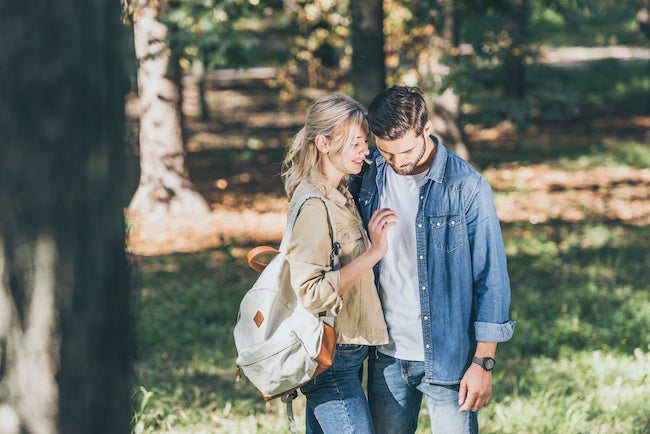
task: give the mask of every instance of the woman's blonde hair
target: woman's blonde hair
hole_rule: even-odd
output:
[[[298,184],[304,179],[311,179],[316,181],[323,177],[320,167],[321,154],[315,144],[316,136],[323,135],[329,142],[330,153],[335,155],[343,150],[347,146],[351,146],[356,140],[357,128],[361,127],[366,119],[366,111],[360,103],[346,95],[336,94],[321,98],[312,104],[308,111],[304,127],[297,133],[288,147],[283,163],[281,175],[287,195],[290,198]]]

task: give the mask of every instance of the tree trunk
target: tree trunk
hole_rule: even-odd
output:
[[[192,212],[206,212],[210,209],[205,200],[195,189],[190,181],[186,167],[180,108],[180,90],[177,82],[168,72],[170,50],[164,41],[168,33],[168,28],[157,20],[158,10],[147,0],[137,0],[134,16],[134,35],[136,55],[139,61],[138,76],[139,97],[141,109],[140,118],[140,180],[138,188],[129,206],[129,212],[136,214],[158,214]]]
[[[650,0],[638,0],[638,9],[636,15],[636,19],[639,26],[640,31],[644,34],[647,39],[650,39]]]
[[[124,206],[127,202],[124,97],[128,89],[123,53],[125,30],[120,21],[119,2],[87,2],[80,0],[0,3],[0,144],[3,153],[0,159],[0,359],[0,430],[3,434],[98,433],[130,433],[131,356],[130,287],[124,248]]]
[[[352,82],[357,100],[366,107],[374,97],[385,89],[385,74],[383,24],[383,17],[382,0],[351,0],[350,5],[352,17]]]
[[[509,0],[508,5],[509,9],[508,22],[506,27],[511,40],[510,44],[506,49],[503,64],[505,72],[504,77],[504,97],[509,100],[523,101],[525,97],[525,71],[524,56],[528,40],[528,24],[530,11],[528,0]]]
[[[468,148],[465,144],[462,132],[458,125],[458,120],[460,113],[460,99],[452,87],[448,87],[443,93],[432,97],[430,103],[431,118],[435,134],[442,139],[443,144],[464,159],[469,161],[470,155]],[[418,60],[418,69],[421,77],[438,77],[439,80],[443,80],[444,76],[451,73],[450,68],[440,62],[444,55],[458,44],[458,16],[452,4],[446,2],[443,6],[443,32],[439,35],[432,35],[430,39],[429,48]]]

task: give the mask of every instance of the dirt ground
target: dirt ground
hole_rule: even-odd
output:
[[[142,217],[127,215],[128,226],[127,249],[133,255],[160,255],[178,252],[192,252],[229,245],[235,255],[244,255],[250,246],[261,244],[278,245],[286,219],[286,203],[279,176],[282,148],[301,125],[307,102],[316,95],[305,94],[303,99],[290,102],[283,101],[275,91],[259,86],[248,86],[243,88],[213,88],[208,91],[208,98],[212,103],[210,121],[198,120],[196,93],[187,88],[184,100],[188,149],[188,166],[193,182],[211,205],[211,213],[201,215],[183,215],[160,217]],[[566,171],[544,163],[523,165],[513,161],[486,169],[482,172],[495,191],[508,194],[497,194],[496,206],[502,222],[524,221],[535,224],[555,218],[574,223],[593,216],[615,224],[650,225],[650,170],[625,167],[587,167]],[[650,144],[650,116],[610,117],[580,123],[537,126],[521,132],[506,123],[492,128],[468,127],[464,130],[470,150],[482,147],[503,147],[529,137],[542,144],[559,140],[569,144],[573,137],[582,142],[593,138],[594,142],[610,142],[639,141]],[[130,101],[127,110],[132,116],[132,126],[137,124],[134,101]]]

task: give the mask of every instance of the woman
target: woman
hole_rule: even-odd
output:
[[[326,311],[335,314],[334,327],[337,337],[336,355],[332,366],[300,389],[307,398],[307,433],[375,433],[359,375],[361,366],[368,352],[368,346],[388,343],[388,336],[371,268],[385,255],[387,248],[386,234],[396,218],[394,211],[386,209],[378,209],[368,223],[369,240],[354,202],[346,187],[348,175],[359,173],[368,153],[369,130],[364,108],[356,101],[344,95],[332,95],[318,100],[309,109],[305,126],[300,130],[287,150],[282,174],[291,212],[297,198],[308,192],[318,192],[327,200],[336,229],[336,240],[341,246],[339,256],[341,268],[334,271],[330,265],[332,243],[326,206],[319,198],[309,198],[300,209],[287,250],[292,285],[304,306],[314,314]]]

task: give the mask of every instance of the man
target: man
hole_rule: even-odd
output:
[[[375,137],[377,149],[372,156],[372,162],[363,173],[351,178],[349,187],[357,202],[365,224],[376,208],[392,208],[398,215],[396,224],[388,233],[389,251],[375,269],[381,299],[390,339],[389,344],[377,347],[376,353],[369,358],[368,396],[374,424],[378,433],[412,433],[416,430],[421,401],[424,395],[434,433],[478,433],[477,410],[489,403],[497,342],[509,341],[514,331],[514,322],[509,320],[510,289],[503,241],[490,186],[472,166],[445,148],[433,133],[424,96],[417,88],[394,86],[376,97],[369,106],[368,115],[370,128]]]

